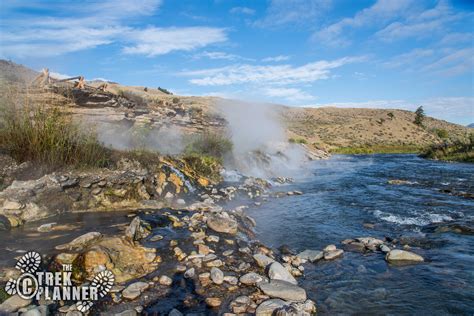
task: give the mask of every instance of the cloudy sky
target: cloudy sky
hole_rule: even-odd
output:
[[[165,0],[38,1],[0,1],[0,57],[24,64],[38,70],[45,67],[61,75],[84,75],[86,79],[103,78],[125,84],[167,88],[180,95],[211,95],[271,102],[296,106],[322,106],[399,108],[411,110],[422,104],[429,115],[462,124],[474,123],[474,2],[469,0],[275,0],[234,1],[230,0],[188,1]]]

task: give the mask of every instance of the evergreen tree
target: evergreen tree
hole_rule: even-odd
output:
[[[424,110],[422,106],[420,106],[416,109],[415,114],[415,118],[414,123],[419,126],[423,126],[423,122],[425,118],[425,115]]]

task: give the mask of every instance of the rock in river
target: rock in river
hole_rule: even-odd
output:
[[[130,284],[122,293],[123,297],[130,300],[134,300],[135,299],[144,291],[149,287],[149,284],[145,282],[137,282]]]
[[[265,255],[261,254],[256,254],[253,256],[255,260],[259,266],[264,268],[270,264],[274,262],[275,262],[275,260]]]
[[[7,299],[1,304],[0,305],[0,314],[6,313],[7,315],[15,312],[21,308],[27,306],[31,303],[31,299],[24,299],[17,295],[13,295]]]
[[[239,279],[242,284],[249,285],[253,285],[258,283],[264,280],[262,276],[254,272],[250,272],[240,277],[240,279]]]
[[[385,258],[387,262],[394,263],[402,263],[419,262],[423,262],[424,258],[421,256],[417,254],[408,251],[396,249],[395,249],[393,250],[392,250],[388,253],[387,254]]]
[[[275,310],[285,306],[287,303],[284,301],[280,299],[270,299],[263,302],[257,307],[256,312],[256,316],[272,316]]]
[[[314,262],[319,260],[323,258],[324,256],[324,255],[323,251],[313,250],[311,250],[307,249],[297,255],[297,257],[303,260]]]
[[[210,274],[211,278],[214,283],[219,285],[223,283],[224,279],[224,275],[222,271],[218,268],[217,267],[213,267],[211,270]]]
[[[295,285],[291,283],[279,280],[272,280],[268,283],[264,282],[259,282],[258,287],[267,295],[274,298],[279,298],[284,300],[297,301],[302,301],[306,300],[306,291],[302,288]]]
[[[229,214],[225,212],[220,212],[222,213],[217,213],[209,215],[207,221],[207,223],[208,227],[217,232],[224,233],[232,234],[236,234],[238,226],[237,221],[232,218],[231,218]]]
[[[268,273],[269,278],[273,280],[280,280],[288,282],[292,284],[297,285],[297,283],[296,279],[292,276],[288,270],[279,263],[277,262],[273,262],[270,266]]]

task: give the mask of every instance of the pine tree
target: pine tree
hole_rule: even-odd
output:
[[[415,114],[415,118],[414,123],[417,125],[422,127],[423,126],[423,122],[425,118],[425,115],[424,110],[422,106],[420,106],[416,109]]]

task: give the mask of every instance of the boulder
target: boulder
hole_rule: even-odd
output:
[[[332,260],[337,258],[343,255],[344,251],[341,249],[335,249],[337,250],[326,252],[324,254],[324,259],[327,260]]]
[[[267,295],[274,298],[279,298],[284,300],[295,301],[305,301],[307,297],[306,292],[303,288],[297,286],[291,283],[279,280],[272,280],[268,283],[264,282],[260,282],[257,286]]]
[[[273,262],[270,266],[269,268],[268,275],[271,280],[280,280],[288,282],[292,284],[297,285],[297,281],[296,280],[287,269],[277,262]]]
[[[311,262],[315,262],[323,258],[324,256],[324,255],[323,251],[313,250],[304,250],[304,251],[298,254],[297,257],[303,260],[309,261]]]
[[[206,304],[210,307],[217,307],[221,305],[222,304],[222,300],[220,298],[216,297],[209,297],[205,299]]]
[[[151,233],[151,229],[149,224],[142,220],[137,215],[132,221],[125,231],[125,235],[129,240],[133,241],[137,241],[146,238]]]
[[[254,272],[250,272],[240,277],[239,281],[243,284],[248,285],[253,285],[258,283],[264,280],[264,278],[260,275]]]
[[[0,305],[0,314],[7,313],[5,314],[13,313],[17,311],[21,308],[28,306],[31,302],[33,300],[29,299],[24,299],[22,298],[18,295],[13,295],[7,299],[1,304]]]
[[[219,268],[215,267],[214,266],[211,270],[210,275],[211,278],[214,283],[219,285],[223,283],[224,279],[224,274]]]
[[[237,221],[230,217],[228,213],[224,212],[213,214],[212,214],[208,216],[207,222],[207,226],[211,229],[217,232],[224,233],[226,233],[234,235],[237,233],[238,226]]]
[[[108,237],[102,239],[93,246],[88,248],[82,255],[83,261],[83,267],[88,277],[92,277],[104,267],[110,270],[115,276],[116,282],[120,283],[141,277],[155,270],[161,259],[156,253],[156,249],[152,248],[148,248],[130,243],[126,238],[116,237]]]
[[[140,296],[142,292],[149,288],[149,284],[145,282],[135,282],[126,287],[122,292],[122,296],[127,299],[132,300],[133,300]]]
[[[256,312],[256,316],[272,316],[274,312],[275,311],[280,308],[284,307],[287,303],[284,301],[280,299],[270,299],[263,302],[257,307]]]
[[[417,254],[408,251],[396,249],[394,249],[387,253],[386,258],[385,256],[386,261],[390,262],[391,263],[404,263],[419,262],[423,262],[424,258],[421,256]]]
[[[79,251],[94,243],[102,238],[102,234],[98,232],[90,232],[76,238],[67,244],[56,246],[57,251],[58,250],[74,250]]]
[[[255,254],[253,257],[259,266],[263,268],[267,267],[270,264],[274,262],[275,262],[275,260],[265,255],[261,254]]]

